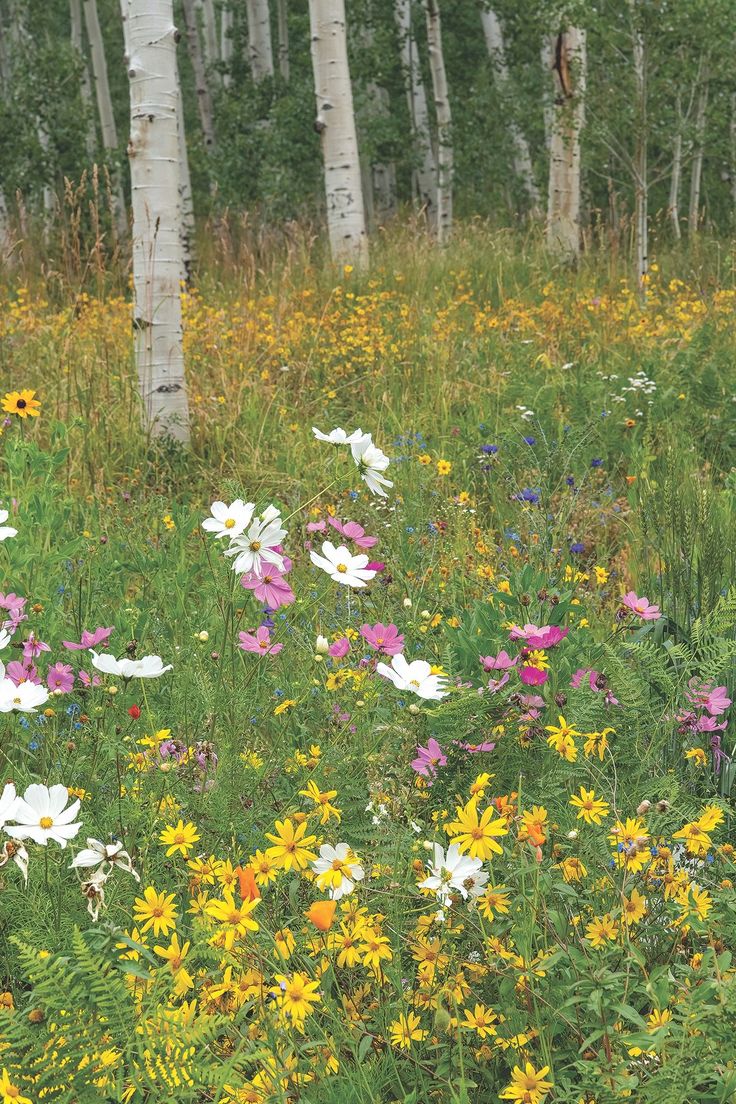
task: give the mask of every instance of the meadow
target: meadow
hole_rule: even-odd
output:
[[[183,292],[192,449],[148,441],[140,428],[125,267],[66,251],[42,270],[24,257],[0,281],[0,558],[0,762],[0,1101],[368,1104],[515,1101],[525,1104],[732,1104],[736,1099],[735,747],[728,721],[736,678],[736,389],[733,256],[715,242],[655,258],[643,297],[615,258],[588,257],[575,273],[553,265],[532,239],[466,225],[443,253],[409,228],[386,235],[368,273],[331,267],[309,236],[292,228],[278,244],[238,234],[203,234],[197,284]]]

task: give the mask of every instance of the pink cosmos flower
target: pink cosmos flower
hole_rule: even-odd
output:
[[[115,627],[98,627],[93,631],[83,630],[81,634],[81,642],[77,643],[68,641],[62,641],[63,646],[69,650],[84,650],[95,647],[106,647],[113,631]]]
[[[621,703],[615,697],[607,684],[606,676],[594,669],[588,669],[578,668],[572,677],[570,684],[573,688],[578,689],[582,685],[583,681],[587,680],[590,688],[593,692],[598,693],[604,692],[605,696],[604,700],[607,705],[618,705]]]
[[[27,665],[17,660],[13,660],[8,663],[6,669],[6,675],[17,686],[25,682],[30,682],[36,685],[40,685],[41,681],[36,668],[31,662]]]
[[[497,693],[510,679],[510,674],[507,670],[499,679],[490,679],[488,683],[488,689],[493,694]]]
[[[728,725],[728,720],[726,719],[720,723],[716,723],[714,717],[705,715],[701,715],[697,720],[696,727],[698,731],[705,732],[724,731]]]
[[[376,561],[371,561],[366,565],[367,569],[368,569],[378,573],[384,571],[386,566],[384,562]]]
[[[85,688],[98,687],[101,683],[101,678],[97,674],[89,675],[85,670],[80,670],[78,673],[78,678],[79,680]]]
[[[539,629],[537,633],[527,636],[526,641],[528,647],[535,649],[549,649],[560,643],[569,633],[569,628],[561,629],[556,626],[545,626]]]
[[[528,623],[522,628],[515,624],[512,625],[510,631],[510,638],[512,641],[525,640],[530,636],[537,634],[541,631],[539,626]]]
[[[254,634],[241,631],[239,634],[240,641],[239,646],[242,650],[261,655],[277,655],[282,649],[284,644],[280,643],[270,645],[270,631],[264,626],[260,626]]]
[[[496,656],[480,656],[479,659],[485,672],[489,672],[492,670],[506,670],[514,666],[517,662],[517,658],[511,658],[505,650],[501,650]]]
[[[27,620],[27,615],[23,612],[27,599],[12,593],[4,594],[0,592],[0,609],[6,610],[9,614],[9,618],[0,623],[0,629],[4,629],[14,632],[22,621]]]
[[[539,686],[544,684],[547,680],[549,676],[547,671],[531,666],[525,666],[520,669],[520,678],[523,683],[528,686]]]
[[[411,765],[415,772],[426,777],[433,777],[437,772],[437,768],[446,765],[447,759],[440,745],[434,738],[430,738],[426,747],[416,746],[417,758],[412,761]]]
[[[307,532],[326,532],[326,524],[324,520],[319,520],[321,521],[307,523],[306,528]]]
[[[57,690],[63,693],[68,693],[72,690],[74,682],[74,674],[71,665],[58,662],[47,670],[47,685],[50,691],[55,691]]]
[[[471,754],[475,754],[485,752],[492,752],[496,746],[495,742],[485,741],[479,744],[475,744],[460,742],[458,746]]]
[[[330,656],[334,658],[342,658],[350,651],[350,641],[346,636],[331,644],[328,650]]]
[[[280,572],[272,565],[263,564],[263,574],[260,578],[252,572],[242,576],[240,582],[243,587],[252,591],[255,597],[269,608],[273,610],[291,604],[295,601],[295,594]]]
[[[714,716],[722,714],[733,703],[727,695],[727,686],[714,687],[709,680],[701,684],[695,676],[688,683],[689,689],[686,693],[687,699],[693,704],[705,709]]]
[[[404,635],[399,633],[396,625],[392,623],[387,624],[377,623],[372,626],[364,623],[360,629],[361,635],[368,645],[381,654],[388,655],[394,655],[402,652],[405,640]]]
[[[629,609],[643,621],[658,620],[661,614],[659,605],[650,604],[646,597],[638,597],[634,591],[629,591],[622,599],[623,606]]]
[[[33,631],[24,643],[23,650],[23,655],[25,659],[30,661],[44,652],[48,652],[51,650],[49,645],[37,639]]]
[[[378,538],[366,535],[364,528],[357,523],[352,521],[342,523],[337,519],[329,515],[326,521],[342,535],[353,542],[362,549],[369,549],[378,543]]]

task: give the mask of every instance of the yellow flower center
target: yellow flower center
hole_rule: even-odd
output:
[[[231,518],[227,518],[224,524],[225,528],[229,530],[233,528],[236,523],[235,519]]]
[[[39,825],[44,829],[50,829],[53,825],[53,818],[45,816],[40,819]]]
[[[344,863],[339,859],[337,858],[332,861],[332,869],[336,871],[342,871],[344,867]]]
[[[262,640],[258,642],[261,649],[267,649],[268,647],[268,642],[263,640]]]
[[[342,574],[342,573],[346,573],[348,569],[346,565],[341,563],[337,565],[337,571]]]
[[[250,549],[255,552],[259,551],[261,547],[261,542],[255,540],[250,542]]]
[[[413,679],[409,681],[409,685],[415,687],[415,688],[419,688],[420,684],[419,680]]]

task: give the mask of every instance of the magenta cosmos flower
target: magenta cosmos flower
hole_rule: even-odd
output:
[[[84,650],[95,647],[105,647],[108,643],[114,627],[99,627],[91,632],[85,629],[81,634],[81,640],[79,643],[68,641],[62,641],[63,646],[69,650]]]
[[[264,626],[260,626],[254,634],[241,631],[239,634],[240,641],[239,646],[242,650],[261,655],[276,655],[282,650],[283,644],[279,643],[271,645],[270,640],[270,631]]]
[[[433,777],[437,772],[437,768],[446,765],[447,759],[440,745],[434,738],[430,738],[426,747],[416,746],[417,757],[410,763],[414,771],[426,777]]]
[[[251,572],[243,576],[240,581],[243,587],[252,591],[255,597],[269,608],[273,610],[291,604],[295,601],[295,594],[280,571],[270,565],[263,565],[263,576],[258,576]]]
[[[25,682],[29,682],[38,685],[42,684],[36,668],[31,662],[27,665],[17,660],[13,660],[8,663],[6,669],[6,675],[17,687]]]
[[[527,636],[526,641],[528,647],[535,649],[549,649],[560,643],[569,634],[569,628],[561,629],[556,626],[544,626],[538,630],[538,632]]]
[[[74,674],[71,665],[58,662],[50,667],[47,673],[47,685],[50,691],[59,691],[62,693],[68,693],[72,690],[74,682]]]
[[[43,653],[51,650],[49,645],[37,638],[34,632],[30,632],[28,639],[24,642],[23,649],[23,655],[25,660],[30,661]]]
[[[489,672],[493,670],[507,670],[516,664],[517,659],[510,657],[505,650],[501,650],[496,656],[479,656],[479,660],[485,672]]]
[[[377,623],[373,625],[363,624],[360,628],[361,635],[368,645],[380,654],[389,655],[395,655],[402,652],[405,638],[403,634],[399,634],[397,626],[393,623],[387,624]]]
[[[643,621],[658,620],[661,615],[659,606],[654,604],[650,604],[646,597],[638,597],[634,591],[629,591],[622,599],[623,606],[629,609]]]
[[[532,666],[525,666],[519,671],[521,682],[528,686],[537,686],[542,685],[548,680],[548,672],[539,668]]]
[[[357,546],[363,549],[368,549],[374,546],[378,543],[378,538],[366,535],[365,529],[356,522],[350,521],[343,523],[338,519],[328,516],[327,521],[334,528],[343,536],[348,539],[353,541]]]
[[[717,716],[725,712],[732,703],[731,699],[727,695],[727,686],[713,687],[711,682],[699,683],[697,677],[689,681],[689,691],[685,694],[690,702],[705,709],[713,716]]]
[[[350,642],[347,637],[343,637],[331,644],[328,650],[330,656],[334,658],[343,658],[350,650]]]

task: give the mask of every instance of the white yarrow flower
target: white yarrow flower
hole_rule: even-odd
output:
[[[447,696],[443,688],[446,684],[446,678],[431,673],[431,665],[423,660],[414,660],[410,664],[402,653],[392,656],[390,666],[382,662],[377,665],[376,669],[377,673],[393,682],[397,689],[411,692],[426,700],[439,700]]]
[[[135,677],[142,678],[156,678],[173,669],[171,664],[164,666],[161,657],[154,655],[149,655],[137,660],[128,658],[118,659],[107,653],[97,653],[91,649],[91,663],[97,669],[106,674],[117,675],[127,679]]]
[[[246,503],[238,499],[229,505],[221,501],[214,501],[211,506],[211,516],[202,521],[202,528],[206,531],[214,533],[217,539],[228,537],[233,539],[241,534],[251,522],[255,508],[255,503]]]
[[[81,822],[72,823],[80,808],[80,799],[75,800],[70,806],[66,807],[69,795],[66,787],[59,784],[49,787],[38,783],[29,785],[22,798],[18,798],[13,813],[13,824],[6,826],[5,831],[14,839],[31,839],[44,847],[51,839],[65,849],[68,841],[76,836],[81,827]]]
[[[376,570],[367,568],[369,560],[366,554],[354,555],[344,546],[335,547],[330,541],[325,541],[322,546],[322,556],[314,551],[309,552],[312,562],[326,572],[336,582],[353,587],[364,587],[376,574]]]

